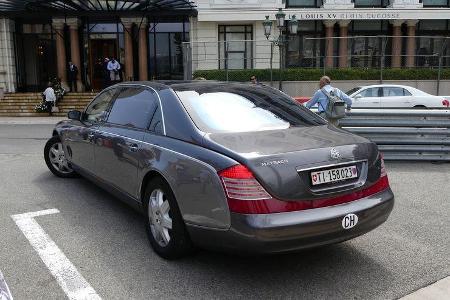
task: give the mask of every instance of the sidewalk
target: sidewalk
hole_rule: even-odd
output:
[[[68,118],[64,117],[0,117],[0,124],[6,125],[10,124],[27,125],[53,125],[57,123],[62,120],[66,120]]]

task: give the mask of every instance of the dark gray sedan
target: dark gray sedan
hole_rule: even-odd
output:
[[[193,82],[165,84],[152,82],[138,82],[118,84],[102,91],[83,112],[73,111],[68,113],[69,120],[58,123],[45,147],[45,161],[52,172],[59,177],[73,177],[79,174],[91,180],[147,215],[147,232],[153,249],[164,258],[177,258],[190,252],[194,246],[251,253],[278,253],[345,241],[368,232],[384,222],[388,217],[394,205],[394,197],[390,188],[382,157],[375,144],[366,139],[334,127],[281,92],[266,86],[197,81]]]

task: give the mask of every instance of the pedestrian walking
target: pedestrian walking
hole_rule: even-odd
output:
[[[55,106],[56,100],[56,96],[51,82],[49,82],[47,87],[43,93],[43,97],[46,105],[49,116],[51,116],[53,111],[53,107]]]
[[[316,104],[318,104],[318,114],[329,121],[332,125],[339,126],[339,119],[345,117],[344,101],[347,107],[347,111],[350,111],[352,103],[352,101],[350,97],[340,90],[331,86],[331,79],[327,76],[323,76],[319,82],[319,88],[311,99],[306,103],[306,107],[310,108]]]
[[[78,69],[76,65],[75,65],[71,62],[69,62],[68,78],[69,84],[69,88],[70,92],[76,92],[77,90],[77,81]]]
[[[112,58],[108,63],[107,68],[108,70],[110,75],[110,79],[113,84],[120,81],[120,76],[119,71],[121,68],[120,63],[114,58]]]

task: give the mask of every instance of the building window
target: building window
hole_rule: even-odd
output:
[[[55,62],[56,52],[55,32],[53,32],[51,24],[22,24],[19,20],[16,24],[15,40],[16,76],[19,91],[31,91],[35,92],[44,90],[49,80],[56,75],[56,66]]]
[[[439,66],[439,56],[442,56],[442,66],[450,67],[450,41],[444,38],[448,33],[449,24],[448,20],[421,20],[417,25],[417,29],[416,33],[417,37],[416,42],[416,65],[419,67],[435,67]]]
[[[388,21],[366,21],[353,21],[350,28],[350,32],[349,36],[354,36],[349,39],[349,43],[348,48],[351,65],[351,67],[379,67],[382,56],[381,53],[383,50],[383,43],[386,43],[385,49],[385,53],[390,53],[390,49],[391,45],[388,40],[382,37],[377,37],[377,35],[388,35]]]
[[[183,42],[187,42],[189,39],[189,23],[185,21],[179,21],[181,22],[161,23],[149,23],[149,74],[151,79],[183,79]]]
[[[354,0],[355,6],[356,7],[387,7],[389,4],[389,0]]]
[[[286,51],[286,67],[302,67],[306,68],[321,67],[321,50],[323,47],[323,40],[319,38],[322,36],[322,21],[302,21],[299,25],[297,36],[290,39]]]
[[[426,7],[449,7],[450,5],[449,0],[423,0],[423,6]]]
[[[248,69],[253,67],[253,45],[252,41],[253,35],[253,30],[252,25],[219,25],[219,69]]]
[[[310,7],[317,8],[321,7],[323,3],[323,0],[287,0],[286,6],[287,8],[291,7],[296,8],[306,8]]]

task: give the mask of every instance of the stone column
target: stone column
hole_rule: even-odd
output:
[[[343,20],[339,21],[340,30],[339,49],[339,68],[347,68],[348,66],[348,26],[350,22],[350,20]]]
[[[144,81],[148,80],[148,46],[147,39],[148,35],[147,26],[147,22],[146,20],[141,23],[139,30],[139,80]]]
[[[328,68],[333,68],[334,64],[334,39],[333,41],[334,33],[334,26],[336,22],[332,20],[325,20],[323,22],[325,26],[326,45],[325,46],[325,67]]]
[[[79,38],[78,29],[80,25],[79,19],[75,18],[70,18],[66,21],[69,28],[70,35],[71,55],[71,60],[73,64],[77,67],[79,71],[77,75],[77,92],[82,92],[84,89],[83,85],[81,81],[81,72],[82,68],[80,56],[80,51]]]
[[[411,68],[415,66],[416,43],[416,39],[415,35],[416,31],[416,25],[418,21],[419,20],[407,20],[406,25],[407,23],[407,34],[406,55],[407,55],[406,60],[406,67]]]
[[[404,21],[402,20],[392,20],[391,23],[393,26],[392,48],[391,65],[392,68],[399,68],[401,67],[402,43],[402,38],[401,25],[402,25]]]
[[[68,90],[67,77],[67,71],[66,52],[64,38],[64,31],[65,19],[53,19],[52,22],[53,27],[56,33],[56,53],[57,71],[57,75],[59,79],[60,77],[62,87]]]
[[[125,70],[124,79],[126,81],[130,81],[134,80],[133,58],[132,35],[132,28],[133,22],[134,24],[136,20],[133,18],[121,18],[122,23],[124,27],[124,33],[125,55],[125,59],[124,66]]]

